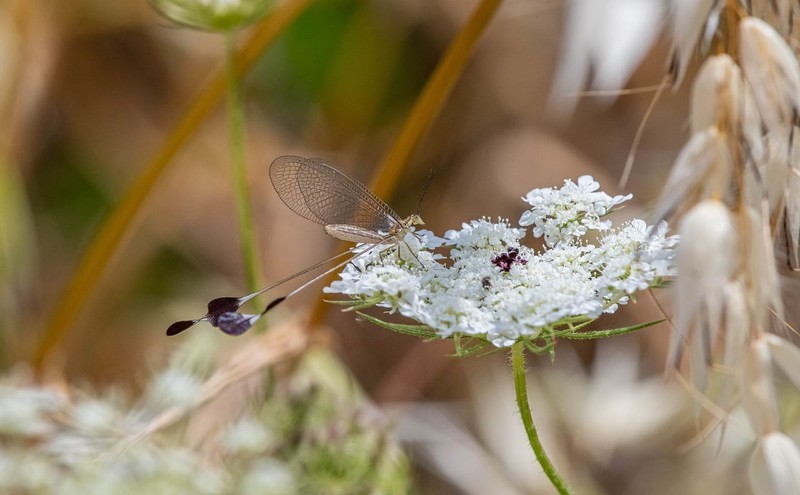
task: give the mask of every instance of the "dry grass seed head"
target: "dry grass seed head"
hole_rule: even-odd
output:
[[[773,334],[765,334],[765,338],[772,353],[772,357],[776,366],[780,369],[798,390],[800,390],[800,349],[792,342]]]
[[[744,241],[741,246],[740,258],[743,262],[740,276],[745,282],[745,293],[747,305],[757,329],[763,329],[767,327],[770,308],[781,318],[783,314],[783,308],[780,296],[777,271],[770,231],[767,220],[757,209],[746,207],[737,214],[737,226],[741,237]]]
[[[704,28],[708,22],[716,22],[711,15],[715,0],[673,0],[672,5],[672,37],[674,45],[672,51],[672,69],[674,73],[675,87],[679,86],[685,75],[690,60],[694,54]]]
[[[741,66],[746,79],[752,90],[759,113],[768,131],[775,136],[785,136],[788,143],[788,131],[800,109],[800,67],[796,56],[792,50],[775,30],[765,22],[749,16],[740,23]]]
[[[739,370],[744,358],[744,354],[751,324],[751,316],[747,309],[743,285],[739,279],[731,282],[725,287],[724,342],[723,354],[721,360],[722,370],[725,375],[721,381],[718,405],[727,411],[735,407],[734,390],[739,378]]]
[[[778,409],[774,386],[774,375],[772,367],[772,359],[770,350],[765,339],[760,338],[751,340],[747,346],[742,367],[741,382],[742,402],[753,430],[759,434],[764,434],[777,430],[779,425]]]
[[[737,125],[743,112],[741,106],[744,101],[744,86],[740,69],[729,55],[724,54],[710,57],[703,63],[696,76],[692,87],[691,102],[691,127],[692,133],[696,133],[714,125],[723,131]]]
[[[780,432],[776,431],[767,434],[759,439],[750,461],[749,472],[750,484],[753,492],[762,495],[776,495],[800,493],[800,452],[792,439]]]
[[[672,216],[681,207],[691,206],[705,199],[725,197],[729,187],[733,163],[725,134],[712,126],[694,134],[679,154],[671,171],[658,205],[655,218],[659,220]]]
[[[771,133],[762,138],[761,153],[752,156],[756,169],[747,167],[745,177],[745,192],[746,196],[745,203],[753,208],[761,208],[763,199],[766,198],[768,202],[768,213],[771,218],[776,215],[780,215],[783,208],[786,185],[791,168],[789,164],[790,156],[790,150],[787,142],[776,138]]]
[[[669,362],[676,367],[680,360],[682,347],[695,327],[702,328],[699,347],[704,361],[710,356],[710,329],[719,329],[725,287],[732,278],[739,264],[738,251],[739,238],[735,226],[735,220],[725,205],[715,200],[705,200],[693,207],[681,221],[679,229],[682,241],[676,257],[676,262],[680,275],[674,284],[677,303],[676,328],[671,345]],[[704,384],[706,378],[701,374],[697,379]]]
[[[800,267],[800,167],[800,145],[797,138],[800,128],[794,126],[793,133],[795,137],[792,142],[792,151],[789,172],[785,184],[784,196],[785,210],[785,227],[787,231],[787,238],[790,263],[795,267]]]

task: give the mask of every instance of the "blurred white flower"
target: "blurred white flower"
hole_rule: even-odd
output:
[[[45,389],[24,388],[20,389],[0,384],[0,434],[8,434],[18,436],[38,436],[46,434],[53,430],[53,423],[47,415],[62,406],[63,402],[59,396],[53,392]]]
[[[101,400],[85,400],[76,405],[72,412],[72,418],[77,428],[97,432],[105,432],[115,428],[115,424],[119,421],[118,411],[110,404]]]
[[[269,431],[265,425],[251,418],[244,418],[234,424],[228,429],[223,438],[224,445],[229,453],[234,454],[256,454],[266,450],[275,443],[274,435]]]
[[[264,494],[277,495],[289,495],[298,493],[297,483],[294,478],[288,466],[281,462],[275,460],[265,459],[260,459],[252,464],[248,471],[241,480],[238,492],[243,495],[260,495]]]
[[[194,404],[198,396],[202,382],[197,376],[186,371],[175,368],[169,368],[156,376],[148,389],[146,396],[146,402],[149,407],[155,410],[160,410],[169,407],[187,407]]]

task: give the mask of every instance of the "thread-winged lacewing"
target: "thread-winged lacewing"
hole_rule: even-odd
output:
[[[202,321],[207,321],[213,326],[230,335],[241,335],[266,313],[290,297],[378,245],[399,244],[414,225],[425,225],[418,213],[404,219],[360,182],[349,177],[320,159],[288,155],[283,155],[274,160],[270,166],[269,175],[273,186],[281,200],[295,213],[324,227],[328,234],[338,239],[367,245],[356,251],[349,250],[315,264],[243,297],[222,297],[211,300],[207,306],[207,314],[200,318],[175,322],[166,330],[167,336],[175,335]],[[238,309],[249,300],[309,272],[348,255],[349,257],[285,295],[271,301],[261,312],[254,314],[239,313]]]

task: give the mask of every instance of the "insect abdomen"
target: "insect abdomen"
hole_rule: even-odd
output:
[[[325,229],[328,234],[338,239],[350,242],[363,243],[377,243],[386,239],[386,236],[370,230],[347,224],[331,224],[325,226]]]

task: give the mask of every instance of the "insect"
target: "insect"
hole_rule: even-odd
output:
[[[274,160],[270,166],[269,173],[270,179],[280,199],[293,211],[299,215],[323,226],[328,234],[340,240],[369,244],[355,252],[349,250],[315,264],[243,297],[224,297],[213,299],[208,303],[206,315],[200,318],[174,322],[167,330],[167,336],[175,335],[202,321],[207,321],[225,333],[232,335],[239,335],[245,332],[262,316],[282,302],[328,274],[340,268],[377,245],[399,244],[414,225],[425,225],[418,213],[403,219],[364,185],[317,158],[283,155]],[[351,256],[285,295],[270,302],[259,314],[242,314],[237,311],[243,304],[257,296],[346,255]]]

